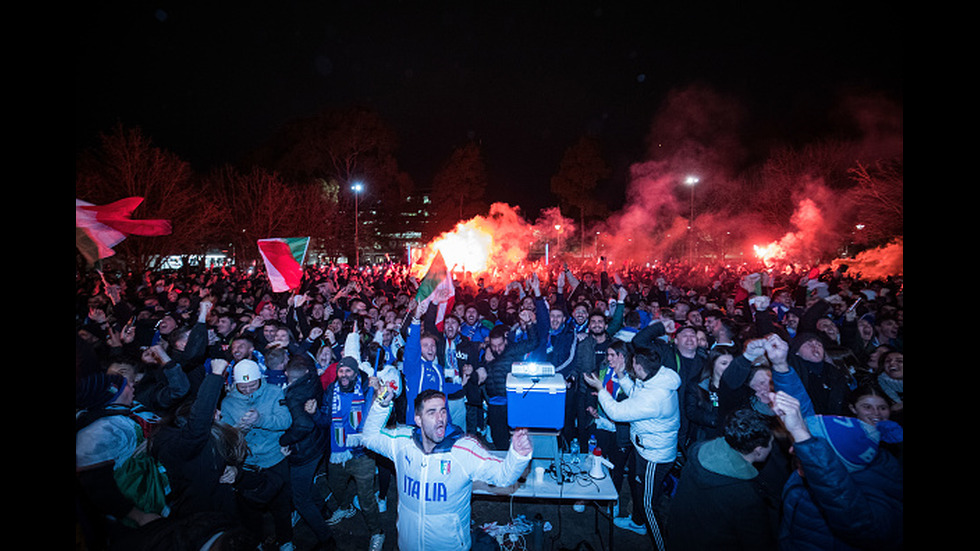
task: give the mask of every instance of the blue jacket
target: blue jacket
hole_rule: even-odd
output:
[[[410,323],[404,350],[403,369],[407,399],[406,420],[407,424],[414,424],[414,399],[422,390],[433,389],[440,390],[448,396],[464,389],[461,384],[446,381],[445,373],[443,367],[436,362],[424,361],[421,356],[421,323]]]
[[[795,471],[783,489],[783,517],[779,536],[780,550],[800,550],[901,549],[903,544],[903,468],[891,453],[881,449],[869,466],[852,473],[839,461],[830,445],[822,438],[815,437],[794,444],[794,451],[806,478]],[[800,400],[803,418],[814,415],[814,407],[796,371],[791,368],[786,372],[772,371],[775,389],[784,391]]]
[[[462,323],[459,330],[460,333],[474,343],[483,343],[489,336],[492,324],[484,323],[484,320],[479,320],[476,324],[472,325]]]
[[[234,383],[221,404],[222,421],[235,426],[247,411],[254,408],[259,412],[258,420],[245,435],[251,454],[245,459],[245,464],[261,468],[270,468],[284,459],[279,440],[282,434],[290,427],[292,420],[290,413],[285,404],[283,388],[267,383],[263,380],[261,386],[252,395],[243,395]]]
[[[811,438],[805,441],[794,444],[794,451],[806,475],[805,479],[797,473],[793,473],[783,490],[783,517],[779,535],[780,550],[789,550],[903,549],[903,472],[897,460],[888,452],[880,451],[869,466],[856,472],[848,472],[828,443],[820,438]]]

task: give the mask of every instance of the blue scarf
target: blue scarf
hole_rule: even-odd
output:
[[[341,390],[339,382],[335,382],[332,394],[331,413],[331,425],[332,429],[331,446],[331,463],[341,463],[352,457],[351,450],[347,445],[347,434],[359,434],[364,417],[365,396],[361,385],[362,377],[356,376],[353,391],[348,393]]]

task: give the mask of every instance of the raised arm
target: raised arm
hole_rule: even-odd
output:
[[[466,450],[458,456],[463,460],[463,467],[470,473],[473,480],[480,480],[492,485],[500,487],[509,486],[517,481],[532,458],[533,449],[527,429],[518,429],[513,435],[510,447],[503,458],[494,456],[475,439],[471,437],[465,437],[456,442],[456,447]]]
[[[361,432],[361,442],[367,448],[394,461],[397,450],[397,442],[401,439],[410,439],[411,435],[407,427],[397,427],[393,429],[384,429],[392,410],[391,402],[394,394],[389,390],[389,395],[382,395],[383,388],[376,386],[375,390],[379,398],[371,400],[371,404]],[[380,385],[375,380],[371,385]]]

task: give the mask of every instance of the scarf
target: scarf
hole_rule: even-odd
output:
[[[604,365],[600,371],[603,388],[617,401],[621,401],[626,398],[617,379],[613,370],[609,365]],[[616,424],[610,420],[603,410],[602,405],[597,405],[600,415],[595,421],[597,428],[610,432],[616,432]]]
[[[448,340],[446,348],[447,373],[446,374],[447,376],[451,375],[454,382],[459,375],[456,351],[457,342],[460,340],[457,336],[456,338]]]
[[[877,380],[883,391],[895,402],[903,402],[904,391],[903,388],[904,380],[895,379],[884,373],[880,373]]]
[[[343,392],[338,381],[334,383],[331,406],[331,426],[332,430],[331,447],[331,463],[343,463],[353,457],[351,450],[360,446],[348,447],[348,435],[359,434],[364,416],[365,396],[362,387],[362,378],[358,375],[355,379],[353,392]]]
[[[546,350],[546,354],[550,355],[553,353],[554,349],[553,339],[562,333],[565,327],[564,323],[557,329],[549,329],[547,340]]]
[[[605,388],[613,398],[619,400],[618,398],[620,390],[620,385],[617,379],[614,375],[614,370],[610,367],[606,367],[603,380],[603,385]]]

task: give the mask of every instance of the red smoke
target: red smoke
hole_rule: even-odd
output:
[[[562,260],[598,263],[602,257],[611,268],[660,262],[694,262],[710,266],[737,264],[774,271],[789,267],[837,266],[844,264],[867,277],[903,274],[903,241],[900,237],[885,246],[851,258],[856,239],[854,202],[839,181],[833,186],[808,171],[808,150],[774,160],[772,176],[784,187],[770,188],[767,174],[731,168],[757,166],[759,161],[748,158],[743,109],[732,101],[698,86],[672,93],[651,123],[648,158],[630,166],[624,205],[606,219],[581,229],[556,208],[544,211],[534,223],[525,220],[518,208],[498,202],[487,215],[464,221],[414,255],[423,274],[436,247],[443,252],[447,265],[491,281]],[[835,148],[813,147],[815,152],[832,158],[819,158],[811,166],[836,168],[834,161],[852,167],[859,158],[886,159],[902,155],[902,112],[877,98],[842,99],[840,111],[864,137]],[[693,189],[683,183],[692,174],[701,180]],[[768,189],[786,189],[785,195],[765,193]]]

